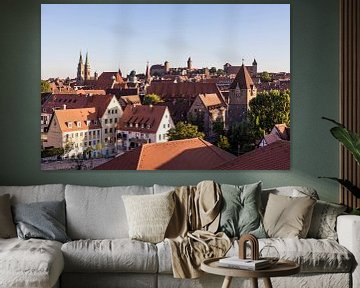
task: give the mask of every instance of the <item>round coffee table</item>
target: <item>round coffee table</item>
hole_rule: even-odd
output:
[[[201,270],[211,274],[221,275],[225,277],[222,288],[229,288],[233,277],[252,278],[253,288],[258,288],[258,278],[263,278],[264,282],[266,288],[272,288],[270,277],[274,277],[287,276],[299,273],[300,271],[300,266],[294,262],[286,260],[280,260],[275,264],[268,268],[259,270],[249,270],[233,268],[224,267],[220,266],[218,260],[222,258],[214,258],[208,259],[203,261],[201,265]]]

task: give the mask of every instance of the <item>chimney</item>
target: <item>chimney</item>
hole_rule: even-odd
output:
[[[67,106],[66,104],[63,104],[63,110],[66,110]]]
[[[151,104],[149,106],[151,112],[153,109],[153,105]]]

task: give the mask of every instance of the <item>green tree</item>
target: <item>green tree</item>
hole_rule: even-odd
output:
[[[275,90],[259,92],[256,97],[250,101],[249,106],[248,118],[252,130],[252,134],[258,139],[262,137],[265,133],[269,133],[275,124],[279,124],[283,123],[289,126],[290,124],[290,90],[283,91]]]
[[[217,75],[222,76],[220,75],[225,75],[225,71],[222,69],[218,69],[217,71]]]
[[[162,102],[164,102],[159,95],[155,94],[148,94],[144,96],[143,103],[145,105],[154,104]]]
[[[222,135],[220,135],[216,144],[216,146],[217,146],[222,149],[228,151],[230,150],[231,146],[229,142],[227,137]]]
[[[215,134],[219,136],[221,135],[225,135],[224,123],[221,119],[217,119],[212,125],[212,130]]]
[[[49,82],[44,80],[41,80],[41,93],[51,92],[52,90]]]
[[[197,126],[198,130],[202,132],[204,131],[204,112],[199,111],[194,113],[189,113],[187,118],[189,123],[193,125]]]
[[[262,72],[260,77],[262,82],[271,82],[272,80],[271,76],[270,75],[267,71],[263,71],[265,72]]]
[[[198,131],[198,127],[195,125],[185,123],[181,121],[176,124],[175,128],[171,128],[168,132],[167,134],[169,138],[169,141],[176,140],[186,139],[195,138],[204,138],[204,133]]]
[[[64,156],[68,154],[74,147],[74,142],[71,141],[67,141],[64,146]]]
[[[234,154],[235,155],[240,155],[246,152],[251,151],[254,147],[254,142],[255,138],[252,131],[250,123],[246,121],[242,121],[244,122],[236,122],[231,125],[228,131],[227,135],[229,140],[230,146],[230,152]]]
[[[215,74],[217,71],[216,67],[211,67],[209,70],[209,71],[211,74]]]

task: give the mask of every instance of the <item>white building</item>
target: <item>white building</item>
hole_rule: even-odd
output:
[[[174,124],[169,112],[168,106],[138,105],[128,105],[125,109],[118,125],[118,148],[126,151],[134,148],[140,146],[145,143],[156,143],[169,141],[168,140],[167,134],[170,128],[174,128]]]
[[[84,152],[89,156],[95,157],[100,155],[101,151],[101,124],[98,120],[96,110],[95,108],[83,108],[79,109],[71,109],[55,110],[50,122],[45,147],[65,148],[65,157],[76,157],[83,154]]]

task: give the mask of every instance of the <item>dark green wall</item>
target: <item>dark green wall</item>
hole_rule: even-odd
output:
[[[338,147],[328,131],[331,126],[320,118],[324,115],[338,119],[339,70],[338,0],[291,0],[291,48],[292,98],[291,108],[292,118],[291,171],[248,171],[230,172],[226,171],[172,172],[151,171],[153,172],[93,171],[40,172],[40,99],[40,3],[60,3],[54,1],[24,0],[2,1],[0,23],[1,34],[0,49],[0,125],[1,129],[0,150],[0,185],[22,185],[42,183],[66,183],[103,186],[138,184],[150,185],[154,183],[175,185],[194,183],[203,179],[213,179],[221,182],[244,184],[262,179],[265,187],[284,185],[308,185],[316,188],[324,200],[338,201],[338,186],[326,180],[317,179],[318,175],[338,175]],[[69,41],[71,46],[71,38],[82,24],[78,27],[74,27],[74,31],[67,34],[59,34],[59,41]],[[247,3],[274,3],[274,1],[247,1]],[[76,3],[97,3],[89,0]],[[275,3],[290,3],[287,1],[278,1]],[[115,3],[120,1],[107,1],[107,3]],[[245,0],[236,3],[246,3]]]

